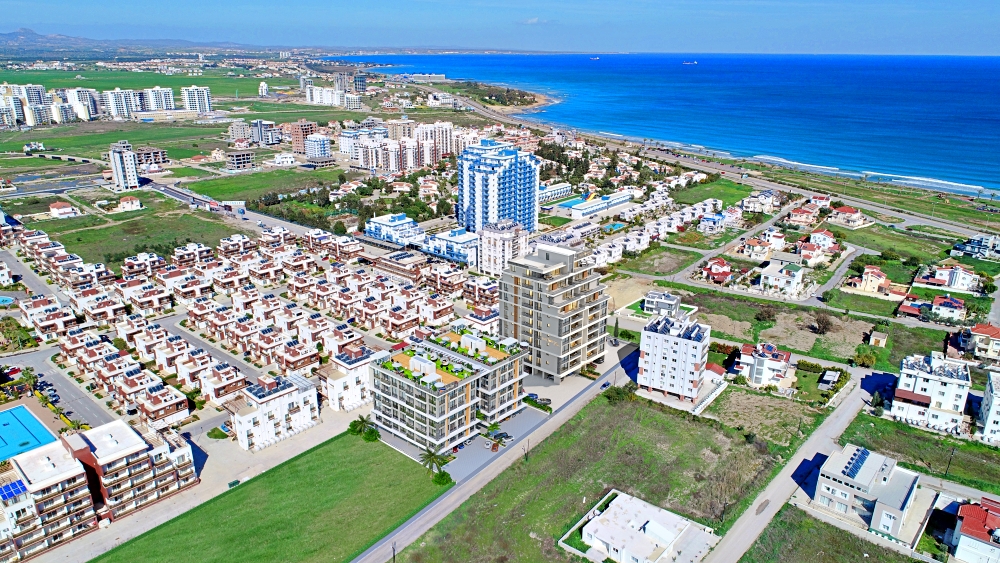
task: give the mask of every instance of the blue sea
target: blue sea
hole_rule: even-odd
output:
[[[766,160],[816,171],[857,176],[863,173],[881,180],[956,192],[975,193],[978,186],[1000,190],[1000,57],[941,57],[675,54],[519,55],[376,55],[349,57],[354,61],[388,65],[381,71],[393,73],[444,73],[448,78],[478,80],[536,91],[555,98],[556,103],[522,116],[528,119],[589,132],[618,134],[635,139],[650,139],[714,153]]]

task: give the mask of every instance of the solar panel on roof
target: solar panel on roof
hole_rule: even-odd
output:
[[[17,480],[12,483],[0,487],[0,499],[6,501],[16,497],[27,492],[27,490],[21,480]]]
[[[861,448],[860,447],[852,457],[850,463],[845,469],[844,474],[851,478],[855,478],[866,460],[870,453],[867,449]]]

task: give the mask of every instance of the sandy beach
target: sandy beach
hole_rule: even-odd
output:
[[[520,106],[509,106],[485,105],[490,110],[509,115],[511,115],[530,112],[551,104],[558,103],[558,100],[537,92],[530,92],[534,97],[536,101],[530,105]]]

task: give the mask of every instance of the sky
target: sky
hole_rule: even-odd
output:
[[[196,41],[229,41],[257,45],[316,46],[370,48],[395,47],[597,52],[928,54],[1000,55],[1000,0],[578,0],[557,2],[550,0],[357,0],[265,0],[173,0],[167,3],[136,0],[106,4],[65,0],[47,0],[42,10],[36,0],[5,0],[3,32],[25,27],[40,33],[55,33],[99,39],[184,39]]]

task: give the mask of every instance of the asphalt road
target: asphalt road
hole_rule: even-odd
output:
[[[51,347],[13,356],[5,357],[2,361],[6,364],[33,368],[40,382],[48,382],[53,386],[60,398],[56,405],[64,409],[67,418],[80,420],[92,426],[111,422],[115,418],[99,404],[99,400],[80,389],[76,383],[50,363],[48,359],[59,351],[57,347]]]

